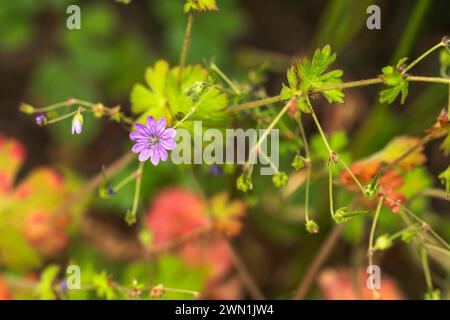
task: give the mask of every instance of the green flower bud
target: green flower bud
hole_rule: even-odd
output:
[[[349,207],[342,207],[335,211],[334,215],[333,216],[334,221],[338,224],[342,224],[347,222],[351,220],[353,218],[360,215],[369,213],[367,212],[369,211],[356,210],[358,211],[351,211],[350,212]]]
[[[288,177],[287,174],[281,171],[278,171],[273,177],[272,179],[273,183],[277,188],[281,188],[285,186],[286,185],[288,181]]]
[[[385,250],[390,248],[391,246],[392,248],[393,243],[388,234],[383,234],[376,239],[375,244],[375,250]]]
[[[440,300],[441,298],[441,294],[439,289],[435,289],[435,290],[429,292],[425,294],[425,300]]]
[[[303,168],[304,168],[305,164],[305,159],[301,156],[297,154],[294,158],[291,165],[297,171]]]
[[[351,218],[346,216],[349,212],[349,207],[342,207],[335,211],[334,215],[333,216],[334,221],[338,224],[340,224],[348,222]]]
[[[126,213],[125,218],[125,222],[126,220],[127,224],[131,226],[132,225],[136,223],[136,215],[133,211],[129,210]]]
[[[193,102],[197,102],[207,86],[207,83],[206,83],[202,81],[196,81],[193,85],[189,87],[184,90],[184,95],[190,97]]]
[[[319,227],[317,223],[313,220],[308,220],[310,221],[306,222],[305,227],[308,232],[312,234],[317,234],[319,231]]]
[[[100,118],[104,115],[105,109],[104,105],[101,103],[96,103],[92,108],[93,113],[95,117]]]
[[[22,103],[19,108],[19,109],[22,113],[29,114],[33,114],[35,112],[35,108],[32,106],[28,104],[24,103]]]
[[[253,189],[253,185],[252,183],[251,176],[250,175],[246,173],[243,173],[238,177],[237,182],[237,189],[243,192],[246,192]]]
[[[416,235],[416,231],[406,230],[401,235],[401,240],[408,244],[412,243]]]
[[[380,187],[380,185],[378,182],[380,175],[378,172],[369,182],[368,184],[364,186],[364,195],[369,198],[372,199],[377,195]]]

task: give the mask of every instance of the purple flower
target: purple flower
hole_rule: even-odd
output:
[[[81,114],[82,113],[78,113],[73,117],[72,121],[72,125],[71,130],[72,135],[77,134],[81,134],[82,130],[83,122],[83,118]]]
[[[45,119],[46,121],[45,115],[43,113],[39,113],[36,117],[35,119],[37,124],[40,126],[44,125],[45,123]]]
[[[146,126],[139,123],[135,123],[134,126],[137,131],[130,134],[130,139],[137,143],[132,148],[132,153],[139,153],[139,161],[145,161],[149,159],[151,160],[152,164],[156,166],[160,160],[165,161],[168,159],[168,155],[167,150],[173,150],[176,146],[174,139],[177,133],[175,129],[169,128],[166,129],[166,120],[163,116],[157,123],[151,115],[146,120]]]
[[[212,165],[210,168],[210,173],[214,175],[222,175],[223,171],[221,168],[215,165]]]

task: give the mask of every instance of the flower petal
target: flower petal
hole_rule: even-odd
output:
[[[154,132],[155,131],[156,121],[154,117],[153,116],[149,116],[146,120],[147,128],[150,129],[150,132]]]
[[[132,152],[134,153],[138,153],[143,151],[147,148],[147,144],[145,142],[143,143],[136,143],[132,148]]]
[[[149,135],[149,132],[147,128],[143,125],[139,123],[135,123],[134,126],[137,131],[140,132],[145,135]]]
[[[153,165],[155,166],[159,164],[160,157],[159,154],[156,149],[153,149],[152,156],[151,154],[151,159],[150,159]]]
[[[161,134],[161,138],[166,139],[170,139],[175,137],[177,133],[178,132],[174,129],[172,128],[168,128]]]
[[[176,148],[177,144],[173,139],[162,139],[161,141],[160,139],[159,145],[163,147],[164,149],[169,150],[174,150]]]
[[[166,120],[163,116],[157,123],[155,129],[154,133],[158,135],[164,134],[162,133],[164,132],[166,125],[167,121]]]
[[[131,138],[129,139],[136,141],[143,140],[147,140],[148,138],[148,136],[138,131],[139,132],[134,132],[130,133],[129,137]]]
[[[168,155],[167,151],[163,148],[164,147],[158,146],[157,152],[159,153],[159,156],[162,161],[166,161],[168,159]]]
[[[150,157],[150,149],[146,149],[140,153],[139,157],[139,161],[143,162],[144,161],[148,160]]]

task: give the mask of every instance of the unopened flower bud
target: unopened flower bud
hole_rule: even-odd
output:
[[[237,189],[243,192],[246,192],[253,189],[253,186],[252,182],[251,177],[248,173],[242,173],[238,178],[236,183],[237,185]]]
[[[19,108],[21,112],[25,113],[26,114],[33,114],[35,112],[35,108],[29,104],[23,103],[22,103]]]
[[[391,246],[392,248],[393,243],[388,234],[383,234],[376,239],[375,244],[375,250],[385,250],[390,248]]]
[[[306,224],[305,227],[308,232],[312,234],[317,234],[319,231],[319,227],[317,223],[313,220],[309,220]]]
[[[291,165],[297,171],[303,168],[304,168],[305,164],[305,159],[301,156],[297,154],[294,158]]]
[[[164,286],[161,284],[159,284],[151,289],[150,294],[150,298],[161,298],[164,294]]]
[[[283,188],[287,183],[288,182],[288,178],[287,174],[281,171],[279,171],[273,176],[272,180],[276,188]]]
[[[83,117],[80,111],[73,117],[72,121],[72,125],[71,130],[72,135],[77,134],[81,134],[83,125]]]
[[[35,119],[37,124],[37,125],[41,126],[45,126],[47,123],[47,119],[43,113],[41,113],[37,115]]]
[[[95,117],[100,118],[104,115],[105,109],[104,105],[102,103],[98,103],[94,105],[93,104],[92,110]]]

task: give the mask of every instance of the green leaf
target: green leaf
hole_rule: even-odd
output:
[[[116,292],[114,290],[111,286],[109,281],[109,277],[105,271],[102,272],[93,276],[93,284],[96,288],[96,292],[99,297],[104,298],[108,300],[112,300],[116,298],[117,298]]]
[[[36,294],[39,299],[46,300],[52,300],[56,298],[55,293],[53,289],[53,284],[60,270],[59,266],[53,265],[49,265],[42,271],[39,283],[36,288]]]
[[[387,66],[382,69],[382,77],[384,84],[388,86],[389,88],[382,91],[379,96],[379,100],[382,104],[386,102],[390,104],[394,102],[397,97],[401,94],[401,102],[403,105],[405,101],[408,94],[408,87],[409,83],[403,76],[397,67]],[[402,58],[397,65],[401,64],[405,61]]]
[[[146,78],[147,87],[141,84],[136,84],[131,93],[131,98],[132,112],[141,115],[137,121],[145,124],[145,119],[150,115],[158,119],[165,116],[169,126],[174,125],[175,117],[179,115],[184,116],[194,107],[195,111],[187,121],[184,122],[179,126],[192,130],[193,126],[192,121],[197,120],[202,121],[203,128],[223,128],[228,124],[231,118],[229,113],[225,112],[225,109],[228,104],[228,99],[226,95],[217,89],[209,87],[205,89],[194,100],[189,91],[197,84],[205,82],[208,77],[208,71],[200,66],[189,66],[184,69],[182,79],[178,83],[178,77],[179,67],[171,68],[165,60],[158,60],[153,67],[146,69]]]
[[[284,86],[281,92],[281,97],[288,97],[299,91],[307,93],[314,87],[331,86],[337,84],[342,83],[343,70],[333,70],[326,73],[325,72],[336,59],[336,54],[331,52],[331,47],[327,45],[320,49],[316,50],[311,61],[307,58],[304,58],[289,68],[287,72],[287,77],[290,90],[286,89],[288,87]],[[335,102],[339,103],[343,103],[344,94],[342,90],[334,89],[332,90],[323,91],[322,93],[329,103]],[[308,110],[303,106],[307,105],[304,97],[299,97],[299,108]]]
[[[193,11],[200,12],[216,11],[220,9],[218,8],[215,0],[189,0],[185,3],[184,8],[184,12],[188,13]]]

